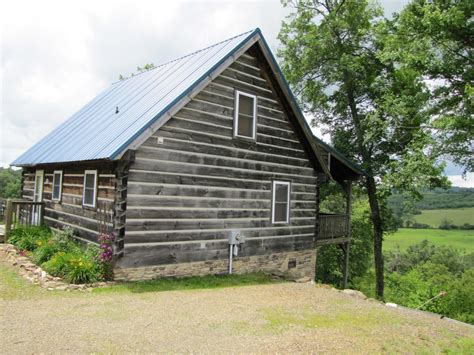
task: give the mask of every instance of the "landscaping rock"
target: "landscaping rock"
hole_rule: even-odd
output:
[[[311,278],[306,276],[307,277],[298,278],[300,279],[295,280],[295,282],[300,283],[306,283],[311,282]]]
[[[367,300],[367,296],[361,292],[356,290],[348,289],[343,289],[342,292],[351,296],[365,300],[366,298]]]

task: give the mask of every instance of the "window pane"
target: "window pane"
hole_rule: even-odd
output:
[[[86,181],[85,183],[87,188],[93,188],[95,183],[95,175],[93,174],[86,174]]]
[[[284,184],[276,184],[275,188],[276,190],[275,194],[276,200],[276,202],[287,202],[288,196],[288,185]]]
[[[249,116],[254,116],[254,98],[243,95],[239,95],[239,114],[243,114]]]
[[[286,222],[287,220],[287,204],[285,203],[275,203],[275,212],[274,214],[275,218],[275,222]]]
[[[253,119],[253,118],[240,115],[239,114],[238,121],[238,135],[243,136],[249,137],[253,137],[254,124]]]
[[[54,174],[54,184],[55,186],[59,186],[60,182],[60,175],[61,174],[58,173]]]
[[[59,185],[57,185],[55,184],[53,188],[53,199],[59,199],[60,195],[60,189]]]
[[[87,188],[85,189],[84,198],[84,204],[90,205],[94,205],[94,190],[92,189]]]

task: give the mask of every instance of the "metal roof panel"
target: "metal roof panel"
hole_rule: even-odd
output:
[[[114,159],[127,142],[131,141],[145,128],[165,113],[167,108],[189,88],[198,83],[203,75],[228,56],[248,38],[256,30],[244,33],[185,56],[163,64],[151,70],[139,74],[113,84],[15,160],[12,165],[22,166],[62,162],[81,161],[104,159]],[[117,106],[119,112],[115,113]]]

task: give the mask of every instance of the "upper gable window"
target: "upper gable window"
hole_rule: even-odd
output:
[[[234,129],[234,136],[239,137],[247,138],[255,140],[256,136],[256,117],[257,99],[255,95],[250,94],[239,91],[236,91],[235,104]]]

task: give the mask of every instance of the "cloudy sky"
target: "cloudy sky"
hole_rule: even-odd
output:
[[[259,26],[274,52],[279,45],[277,35],[282,21],[288,12],[278,1],[157,1],[140,0],[128,1],[113,0],[29,1],[1,1],[0,10],[0,166],[6,166],[29,147],[74,113],[101,91],[117,80],[119,74],[129,75],[139,65],[151,62],[158,64]],[[387,15],[400,10],[408,0],[381,0]],[[453,180],[457,186],[474,186],[474,179],[471,175],[466,181],[454,176]],[[459,175],[459,170],[451,167],[447,171],[448,175]]]

